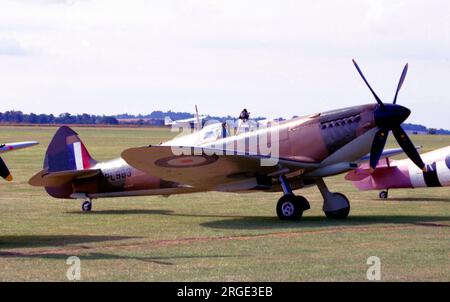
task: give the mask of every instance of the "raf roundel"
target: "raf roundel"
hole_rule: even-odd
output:
[[[204,155],[192,156],[187,156],[181,155],[183,156],[173,156],[160,159],[155,161],[155,165],[163,167],[172,168],[184,168],[197,167],[206,165],[211,164],[218,160],[218,156],[215,155],[211,156]]]

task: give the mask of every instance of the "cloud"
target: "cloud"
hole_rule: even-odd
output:
[[[17,40],[12,38],[0,38],[0,55],[17,56],[22,56],[27,54],[27,52]]]
[[[8,55],[0,55],[0,81],[4,88],[0,90],[0,110],[19,109],[25,112],[33,111],[58,113],[62,111],[100,113],[144,113],[155,109],[192,111],[196,103],[203,113],[236,115],[244,104],[256,115],[287,117],[365,103],[373,101],[351,64],[351,58],[356,58],[379,95],[391,99],[403,64],[409,60],[410,70],[400,96],[400,102],[414,110],[410,119],[439,127],[450,127],[446,114],[450,109],[450,91],[446,90],[444,81],[450,77],[450,2],[445,0],[420,1],[416,0],[304,0],[206,1],[194,0],[145,0],[123,1],[112,0],[68,1],[57,0],[19,1],[4,0],[0,2],[0,52]],[[425,106],[431,100],[440,106],[440,110]],[[26,56],[17,61],[12,54]]]

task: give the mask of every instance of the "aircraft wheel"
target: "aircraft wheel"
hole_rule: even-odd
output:
[[[279,199],[276,209],[277,213],[279,219],[284,220],[299,220],[302,216],[304,210],[309,209],[309,203],[304,197],[300,196],[296,196],[292,194],[286,194]]]
[[[82,205],[82,211],[85,212],[90,212],[92,208],[92,202],[90,201],[85,201]]]
[[[387,199],[388,197],[388,192],[386,191],[381,191],[379,194],[379,198],[382,199]]]
[[[338,198],[345,203],[346,203],[347,206],[337,210],[329,211],[324,211],[327,218],[334,219],[344,219],[348,217],[350,210],[350,204],[348,198],[344,195],[340,193],[333,193],[334,197],[334,198]]]

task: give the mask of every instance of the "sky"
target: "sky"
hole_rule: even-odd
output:
[[[450,128],[450,1],[382,0],[247,1],[243,0],[206,1],[144,0],[117,1],[113,0],[76,1],[72,0],[0,0],[0,111],[13,110],[38,113],[142,114],[157,110],[165,110],[193,112],[196,103],[201,114],[237,116],[244,106],[255,116],[288,117],[374,102],[373,98],[352,64],[351,59],[355,58],[374,89],[384,102],[392,102],[404,63],[409,62],[409,71],[397,102],[411,109],[412,113],[407,122],[424,124],[429,127]]]

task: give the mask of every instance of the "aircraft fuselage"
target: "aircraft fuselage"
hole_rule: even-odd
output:
[[[320,113],[285,121],[268,128],[219,139],[213,143],[204,144],[199,146],[207,147],[212,145],[233,146],[244,145],[247,152],[252,148],[244,143],[251,141],[251,137],[262,131],[268,136],[268,145],[274,145],[272,138],[277,138],[279,157],[285,159],[315,164],[339,162],[343,160],[350,161],[355,160],[369,152],[373,136],[377,128],[374,115],[378,104],[367,104]],[[99,169],[101,173],[88,177],[79,177],[65,184],[54,187],[46,187],[47,192],[52,196],[58,198],[72,198],[85,195],[92,198],[124,196],[172,194],[183,193],[190,190],[196,191],[181,184],[161,179],[156,175],[150,175],[128,165],[122,158],[94,164],[88,169]],[[164,145],[171,145],[170,141]]]

